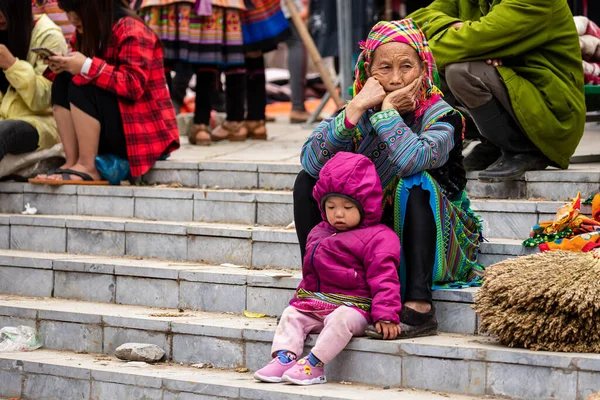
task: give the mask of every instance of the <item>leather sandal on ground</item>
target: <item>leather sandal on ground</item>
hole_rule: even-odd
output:
[[[245,121],[245,126],[247,130],[249,139],[258,140],[267,140],[267,130],[265,120],[259,121]]]
[[[194,124],[192,131],[190,131],[188,137],[190,144],[202,146],[206,146],[210,145],[212,141],[211,137],[210,128],[208,125],[202,124]]]
[[[243,122],[237,122],[225,120],[223,123],[213,130],[211,137],[213,141],[221,141],[227,139],[231,141],[242,141],[246,140],[247,136],[247,131],[244,126]]]
[[[401,323],[400,324],[401,332],[396,339],[407,339],[419,337],[436,335],[438,326],[437,320],[435,314],[435,308],[432,304],[432,309],[427,313],[420,313],[407,307],[403,307],[400,316]],[[376,339],[383,339],[383,335],[377,331],[375,325],[369,325],[365,332],[366,336]]]
[[[104,186],[109,185],[109,181],[97,181],[93,179],[90,175],[82,172],[69,169],[56,169],[48,172],[49,176],[53,175],[58,174],[62,175],[62,180],[48,179],[49,178],[43,179],[33,178],[29,180],[29,183],[38,184],[44,184],[57,186],[64,185],[89,185]],[[83,180],[72,180],[70,175],[74,175],[79,177]]]

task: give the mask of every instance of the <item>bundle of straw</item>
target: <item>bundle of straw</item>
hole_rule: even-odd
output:
[[[511,347],[520,347],[537,350],[568,352],[600,352],[600,252],[596,251],[584,253],[556,251],[505,260],[486,269],[483,285],[478,292],[474,308],[480,317],[480,330],[498,337],[502,343]]]

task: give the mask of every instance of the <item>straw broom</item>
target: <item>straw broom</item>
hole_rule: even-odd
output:
[[[568,352],[600,352],[600,252],[581,253],[556,251],[506,260],[490,267],[486,271],[483,285],[478,292],[474,308],[480,317],[480,330],[498,337],[502,343],[511,347],[520,347],[537,350]]]

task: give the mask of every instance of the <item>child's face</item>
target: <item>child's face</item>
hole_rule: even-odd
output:
[[[361,219],[359,210],[355,204],[351,201],[342,197],[333,196],[328,198],[325,203],[326,214],[328,222],[338,230],[341,231],[347,231],[354,228],[359,224]]]

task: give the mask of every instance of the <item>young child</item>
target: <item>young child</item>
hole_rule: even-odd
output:
[[[395,339],[400,332],[399,323],[399,314],[401,307],[399,279],[397,273],[400,256],[400,241],[394,231],[379,223],[382,216],[382,187],[374,165],[368,158],[362,155],[341,152],[334,156],[320,171],[320,177],[313,191],[313,195],[320,207],[324,221],[315,227],[308,236],[307,249],[303,265],[303,279],[289,305],[284,311],[276,331],[272,347],[273,360],[253,375],[256,379],[266,382],[289,382],[300,385],[308,385],[326,382],[324,366],[335,358],[346,346],[353,336],[364,335],[367,324],[374,323],[385,339]],[[313,349],[306,357],[296,361],[301,354],[307,334],[321,332]]]

